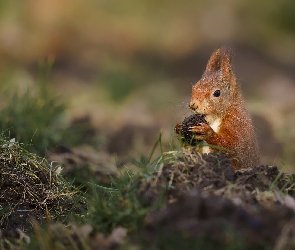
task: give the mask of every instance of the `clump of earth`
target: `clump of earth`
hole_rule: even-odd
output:
[[[151,212],[146,219],[144,231],[146,236],[151,242],[155,242],[159,245],[183,246],[200,247],[201,242],[214,242],[217,246],[231,244],[242,244],[247,249],[254,247],[271,247],[268,249],[290,249],[295,246],[294,238],[295,232],[295,189],[294,185],[295,175],[284,174],[275,166],[259,166],[249,169],[244,169],[236,171],[231,167],[230,162],[225,154],[213,153],[202,155],[185,148],[177,159],[163,166],[153,179],[143,184],[140,193],[148,198],[148,202],[153,203],[162,195],[164,185],[166,204],[162,210]]]
[[[46,220],[58,218],[62,219],[72,213],[79,213],[82,207],[85,207],[85,201],[80,197],[76,196],[76,192],[74,188],[67,183],[59,174],[59,168],[55,168],[42,158],[28,152],[24,149],[16,142],[7,142],[1,141],[0,150],[0,237],[18,237],[20,232],[28,232],[32,230],[34,221],[42,222]]]

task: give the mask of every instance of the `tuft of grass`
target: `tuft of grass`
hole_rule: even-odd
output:
[[[0,138],[0,222],[1,229],[5,230],[7,235],[13,235],[16,229],[19,228],[26,232],[30,230],[32,226],[31,221],[32,214],[39,222],[44,221],[45,218],[50,221],[58,220],[65,222],[68,218],[77,213],[81,213],[81,209],[85,206],[84,198],[79,195],[79,191],[72,186],[59,175],[59,166],[54,167],[44,159],[24,149],[21,144],[12,140],[8,142],[5,138]]]
[[[33,152],[43,155],[45,154],[47,149],[51,149],[60,144],[71,146],[79,144],[83,139],[83,137],[89,129],[89,124],[85,123],[80,123],[74,126],[68,127],[65,121],[66,111],[66,105],[61,98],[55,95],[50,89],[48,85],[48,79],[52,66],[52,61],[40,62],[39,79],[34,88],[27,89],[24,93],[20,93],[16,90],[9,90],[5,97],[6,106],[2,107],[0,114],[0,128],[7,137],[16,138],[16,141],[22,142],[24,147]]]
[[[6,96],[6,101],[7,105],[3,107],[0,113],[0,122],[2,131],[11,138],[16,138],[16,140],[24,143],[24,146],[30,146],[30,150],[34,152],[43,153],[45,152],[47,148],[53,147],[58,142],[62,140],[62,129],[61,122],[66,108],[65,104],[50,91],[47,85],[48,75],[52,66],[51,61],[46,63],[40,63],[40,75],[39,80],[34,88],[29,88],[23,93],[18,93],[18,91],[8,93]]]
[[[132,172],[127,168],[118,175],[120,176],[110,176],[111,181],[111,185],[108,187],[93,183],[89,183],[90,193],[88,206],[89,210],[86,219],[86,223],[89,223],[97,231],[108,234],[116,228],[120,226],[125,228],[130,232],[134,232],[141,229],[145,218],[148,213],[159,208],[165,203],[162,195],[159,196],[157,201],[151,204],[147,201],[147,197],[140,195],[140,189],[143,182],[152,178],[162,165],[162,157],[156,157],[156,159],[152,160],[156,147],[161,144],[161,133],[148,157],[141,156],[139,160],[132,160],[132,162],[138,169],[137,173]]]
[[[58,249],[89,249],[86,244],[85,240],[81,233],[79,235],[79,229],[74,226],[70,226],[66,227],[60,223],[52,224],[48,224],[47,223],[45,227],[41,227],[38,223],[34,222],[34,228],[35,234],[31,238],[31,240],[28,245],[23,242],[22,249],[34,250],[38,250],[40,249],[45,250]]]
[[[133,174],[129,171],[126,171],[118,177],[112,177],[112,187],[105,187],[93,184],[90,184],[91,191],[88,204],[89,210],[86,220],[86,222],[93,226],[95,230],[103,233],[108,234],[116,228],[120,226],[125,228],[130,232],[135,232],[142,228],[143,223],[146,216],[149,212],[160,208],[164,204],[164,200],[159,199],[155,204],[151,205],[148,203],[145,197],[140,196],[139,191],[142,178],[148,178],[140,174]]]

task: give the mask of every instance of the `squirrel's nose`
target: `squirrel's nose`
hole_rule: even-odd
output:
[[[197,109],[198,107],[196,102],[192,101],[191,101],[189,105],[189,107],[193,110]]]

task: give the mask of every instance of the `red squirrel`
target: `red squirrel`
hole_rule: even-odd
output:
[[[234,169],[249,168],[259,165],[259,156],[257,142],[253,127],[251,118],[245,107],[240,86],[237,82],[236,77],[232,69],[231,62],[231,49],[225,46],[218,49],[211,55],[202,78],[192,87],[192,94],[189,106],[195,113],[204,115],[205,119],[208,123],[201,123],[197,126],[193,126],[189,129],[195,133],[195,139],[206,141],[209,146],[209,153],[213,150],[223,151],[228,154],[232,165]],[[209,145],[215,145],[212,147]]]

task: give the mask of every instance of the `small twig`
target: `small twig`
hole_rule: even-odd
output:
[[[50,171],[49,175],[50,179],[49,182],[51,188],[52,173],[52,171],[53,163],[58,161],[51,161],[50,166]]]

